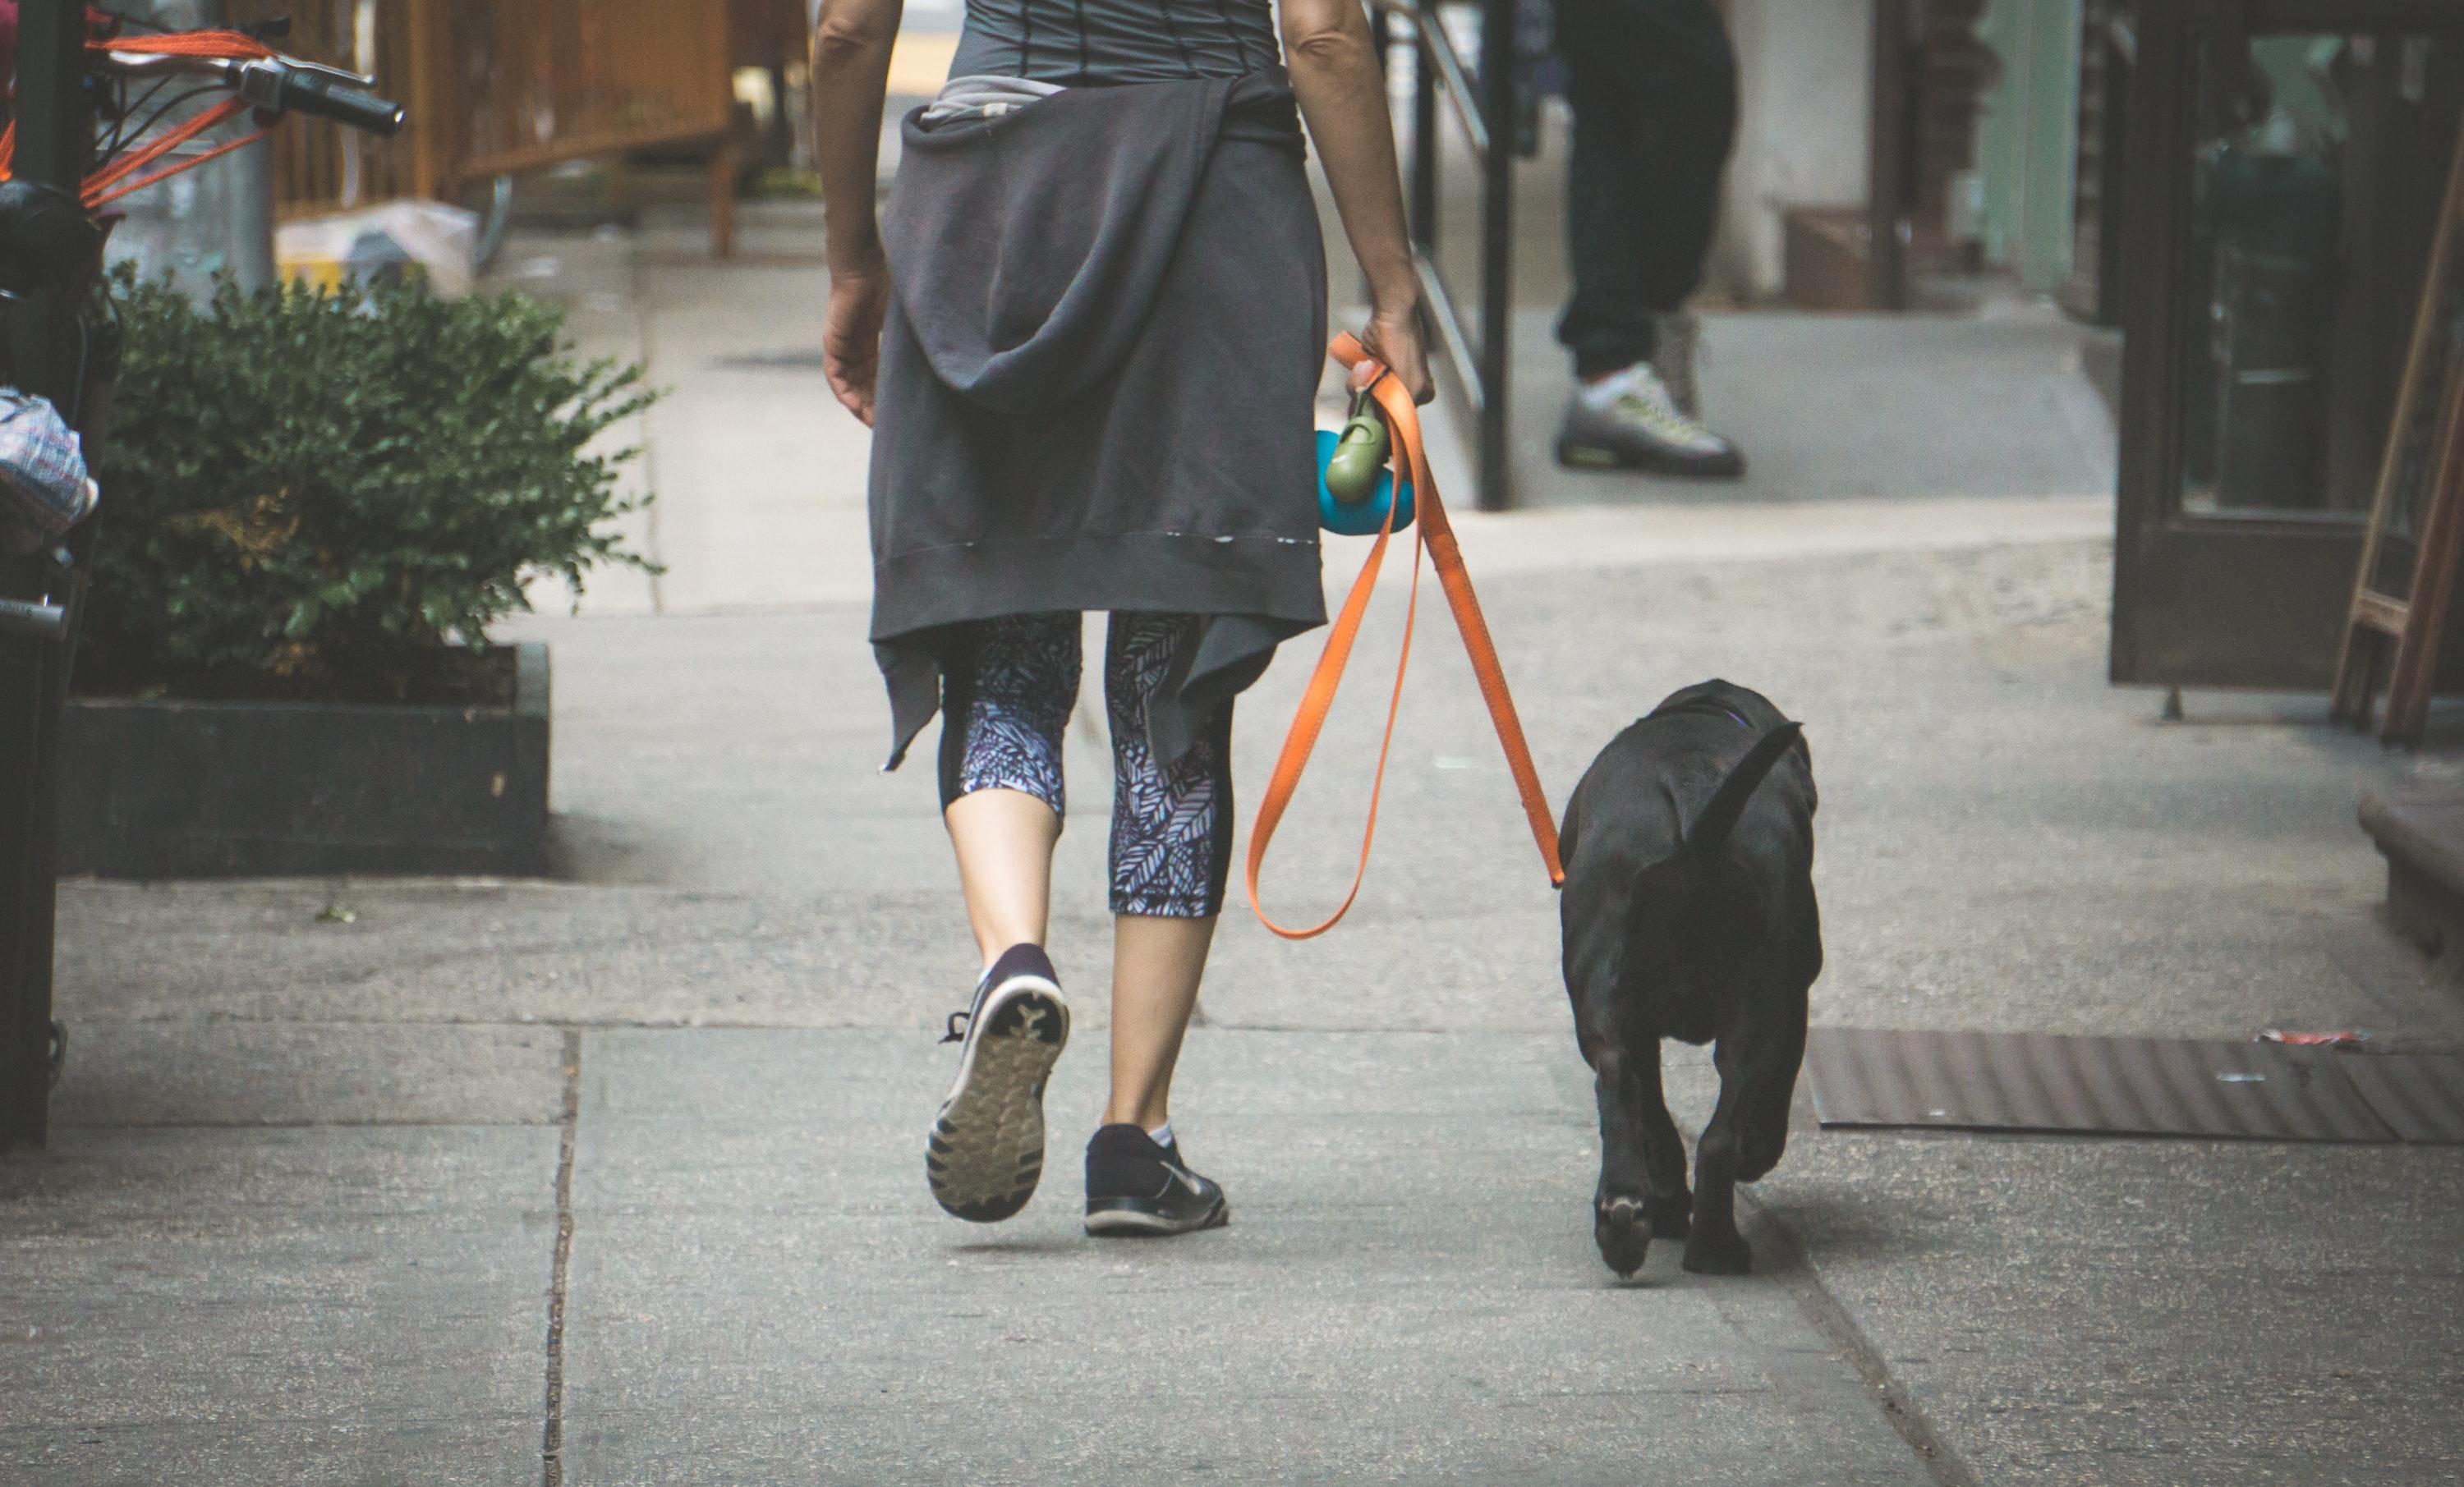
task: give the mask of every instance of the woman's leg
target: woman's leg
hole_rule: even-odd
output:
[[[1047,931],[1051,859],[1066,807],[1061,747],[1080,682],[1080,616],[1065,613],[1011,617],[979,623],[952,661],[945,680],[940,777],[945,821],[953,842],[969,915],[983,965],[989,967],[1013,945],[1043,945]]]
[[[1231,814],[1228,702],[1177,760],[1156,761],[1148,734],[1148,702],[1174,670],[1177,651],[1196,635],[1197,623],[1183,616],[1123,613],[1112,616],[1107,648],[1106,689],[1115,761],[1115,794],[1111,844],[1111,904],[1116,919],[1111,1094],[1105,1118],[1087,1148],[1087,1230],[1093,1235],[1178,1235],[1222,1225],[1229,1214],[1221,1187],[1189,1170],[1189,1160],[1167,1128],[1171,1082],[1186,1026],[1193,1014],[1228,868]]]
[[[986,787],[962,796],[945,810],[945,821],[953,843],[970,920],[983,967],[989,968],[1007,948],[1022,944],[1044,945],[1047,932],[1051,860],[1061,828],[1062,815],[1038,796],[1010,787]]]
[[[1146,701],[1171,669],[1177,649],[1195,631],[1187,616],[1123,614],[1112,617],[1107,649],[1106,691],[1115,759],[1115,799],[1111,845],[1112,908],[1116,916],[1111,1097],[1104,1121],[1155,1130],[1168,1122],[1170,1086],[1185,1029],[1194,1011],[1227,878],[1232,818],[1228,703],[1178,759],[1157,764],[1147,738]]]
[[[1194,1010],[1217,918],[1174,918],[1123,915],[1116,918],[1111,1036],[1111,1084],[1104,1124],[1131,1124],[1152,1132],[1168,1125],[1170,1086],[1184,1034]]]
[[[1021,1211],[1039,1184],[1044,1160],[1043,1095],[1050,1070],[1067,1041],[1068,1015],[1056,973],[1043,951],[1052,849],[1064,814],[1061,746],[1078,685],[1080,616],[1073,614],[1011,617],[972,626],[946,661],[940,779],[945,813],[984,968],[963,1016],[952,1017],[950,1039],[961,1043],[957,1079],[928,1135],[926,1164],[931,1190],[945,1211],[972,1222],[998,1222]]]

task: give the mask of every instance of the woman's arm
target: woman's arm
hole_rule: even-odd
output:
[[[1392,369],[1419,402],[1433,393],[1423,349],[1419,281],[1408,234],[1385,81],[1375,54],[1370,25],[1360,0],[1281,0],[1281,29],[1288,73],[1355,257],[1370,287],[1373,317],[1362,339],[1370,353]]]
[[[891,55],[902,13],[902,0],[823,0],[812,51],[811,85],[815,159],[824,195],[826,256],[831,283],[824,335],[825,373],[839,402],[869,426],[871,420],[881,331],[890,290],[875,210],[877,157]]]

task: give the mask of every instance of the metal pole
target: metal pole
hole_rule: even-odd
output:
[[[1427,30],[1439,24],[1434,4],[1421,0],[1413,9],[1415,41],[1412,90],[1412,149],[1410,193],[1410,224],[1413,241],[1426,255],[1434,256],[1437,244],[1438,151],[1436,70]]]
[[[1483,159],[1482,293],[1480,343],[1479,470],[1476,492],[1480,510],[1503,511],[1510,504],[1510,449],[1508,446],[1508,369],[1511,354],[1512,283],[1512,183],[1517,0],[1484,0],[1481,85],[1487,145]]]
[[[52,1024],[53,922],[55,907],[55,752],[66,669],[58,648],[33,639],[0,639],[0,1150],[18,1143],[40,1146],[46,1138]],[[84,0],[22,0],[19,22],[15,174],[24,180],[75,193],[80,188],[92,140],[84,77]],[[80,344],[75,305],[65,293],[47,289],[12,305],[8,327],[10,361],[17,384],[69,409],[77,405]],[[47,557],[0,564],[0,593],[20,598],[39,596],[51,582]]]
[[[1391,12],[1383,4],[1371,3],[1369,9],[1373,46],[1376,60],[1381,87],[1384,91],[1390,124],[1393,112],[1391,79],[1391,68],[1394,41]],[[1359,303],[1366,304],[1371,301],[1370,286],[1365,273],[1356,275]]]
[[[1873,52],[1869,64],[1873,92],[1870,110],[1869,195],[1867,221],[1869,296],[1873,308],[1897,311],[1905,308],[1906,281],[1903,231],[1912,186],[1912,145],[1921,117],[1913,94],[1921,81],[1910,65],[1917,49],[1911,39],[1922,35],[1913,0],[1879,0],[1874,11]]]

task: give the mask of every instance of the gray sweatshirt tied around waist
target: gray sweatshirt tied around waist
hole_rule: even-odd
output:
[[[1216,706],[1258,677],[1280,641],[1324,622],[1315,502],[1314,402],[1325,339],[1325,265],[1291,94],[1279,73],[1117,86],[1072,86],[997,112],[913,112],[903,123],[900,171],[882,225],[894,290],[883,338],[869,496],[875,578],[872,635],[894,710],[892,765],[938,708],[941,669],[959,625],[1006,614],[1097,610],[1187,614],[1196,632],[1147,711],[1155,756],[1176,759]]]

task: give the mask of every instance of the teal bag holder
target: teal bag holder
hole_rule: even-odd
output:
[[[1322,526],[1327,530],[1344,536],[1375,536],[1385,526],[1389,507],[1394,511],[1393,530],[1399,532],[1409,527],[1415,516],[1414,492],[1408,478],[1398,486],[1392,469],[1379,469],[1374,487],[1366,498],[1352,502],[1339,501],[1327,485],[1326,470],[1341,438],[1339,431],[1320,429],[1316,433],[1317,493]]]

